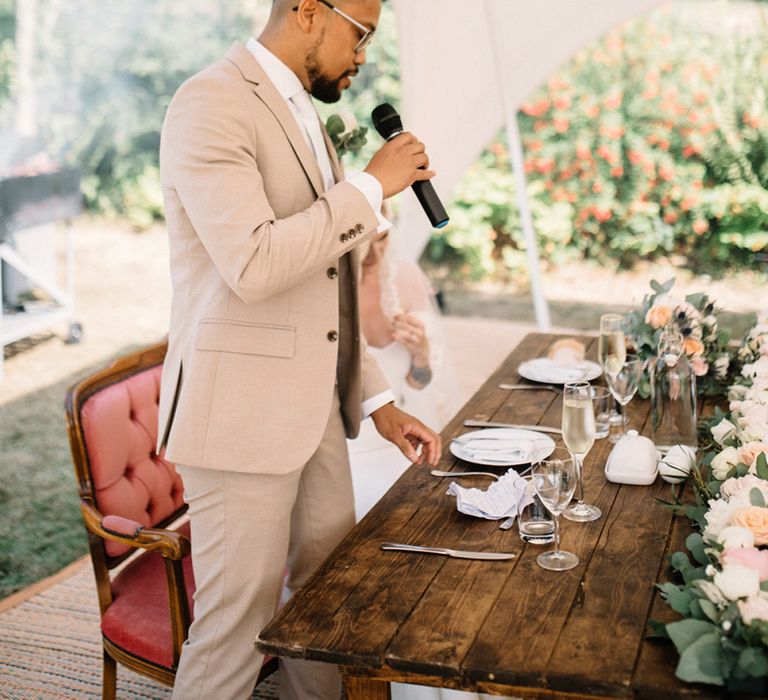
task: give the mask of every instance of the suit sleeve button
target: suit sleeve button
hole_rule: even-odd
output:
[[[338,272],[337,268],[333,267],[329,267],[327,271],[327,275],[330,279],[334,279],[338,276]]]
[[[327,333],[327,337],[330,342],[336,342],[338,339],[338,333],[336,330],[332,330]]]
[[[355,230],[359,233],[363,231],[364,229],[363,225],[359,223],[355,226]]]
[[[340,234],[339,238],[340,242],[346,242],[347,240],[347,235],[345,232],[344,234]]]

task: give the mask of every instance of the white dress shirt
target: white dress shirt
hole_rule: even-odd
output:
[[[251,37],[245,46],[258,61],[268,77],[288,105],[307,143],[316,157],[327,189],[335,184],[329,157],[321,131],[319,117],[312,103],[311,98],[294,72],[262,44]],[[379,219],[379,232],[390,229],[390,223],[380,214],[383,198],[382,186],[375,177],[365,172],[358,172],[346,178],[346,182],[356,187],[366,198]],[[365,400],[362,404],[362,417],[366,418],[379,408],[387,403],[394,402],[395,397],[391,389]]]

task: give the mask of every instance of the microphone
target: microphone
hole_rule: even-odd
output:
[[[433,227],[442,228],[448,223],[449,218],[432,184],[429,180],[414,182],[411,186],[418,200],[428,217]],[[376,107],[372,112],[372,122],[378,133],[387,141],[395,137],[404,131],[400,116],[391,104],[385,103]]]

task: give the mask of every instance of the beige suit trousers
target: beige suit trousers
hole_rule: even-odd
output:
[[[301,586],[355,523],[350,469],[338,394],[335,390],[331,413],[320,445],[304,467],[284,475],[254,474],[179,466],[191,520],[193,566],[197,587],[194,604],[195,618],[183,649],[173,694],[173,700],[244,700],[251,695],[263,658],[254,647],[256,636],[274,614],[282,590],[286,562],[289,568],[288,588],[292,592]],[[280,700],[337,700],[340,696],[340,676],[335,666],[280,658]]]

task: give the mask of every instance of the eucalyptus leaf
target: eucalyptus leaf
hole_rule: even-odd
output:
[[[705,546],[703,538],[700,533],[691,533],[686,539],[686,546],[691,553],[695,561],[700,564],[704,565],[708,564],[710,560],[705,550]]]
[[[722,673],[723,654],[720,645],[720,640],[718,631],[713,631],[702,635],[685,648],[681,655],[676,671],[676,676],[685,682],[697,682],[720,686],[724,685],[724,679]],[[713,625],[696,620],[687,620],[683,622],[699,623],[713,629]]]
[[[717,607],[709,599],[705,598],[701,598],[698,602],[701,609],[704,613],[712,622],[717,623],[718,621],[718,614]]]
[[[760,478],[764,480],[768,480],[768,456],[763,452],[758,455],[756,462],[756,475]]]
[[[759,488],[753,487],[750,491],[750,501],[751,505],[761,508],[766,508],[766,503],[763,494]]]
[[[715,633],[719,634],[719,628],[711,623],[703,620],[687,619],[667,624],[667,631],[679,653],[681,653],[697,640],[704,635]]]
[[[738,666],[748,675],[755,677],[759,677],[768,675],[768,659],[766,656],[765,650],[754,647],[748,647],[741,652],[738,659]]]

